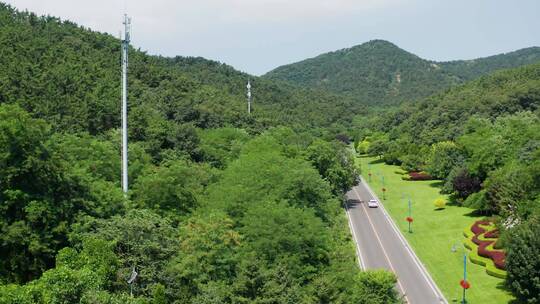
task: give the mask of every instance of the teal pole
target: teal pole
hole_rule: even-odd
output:
[[[464,270],[463,279],[465,283],[467,279],[467,256],[465,252],[463,262],[464,268]],[[466,304],[466,288],[463,288],[462,303],[465,304]]]
[[[410,198],[409,197],[408,204],[408,214],[409,218],[412,218],[412,203]],[[409,233],[412,233],[411,225],[411,221],[409,221],[408,224],[409,229]]]

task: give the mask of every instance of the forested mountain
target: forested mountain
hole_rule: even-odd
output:
[[[349,147],[331,136],[351,121],[355,107],[341,97],[252,77],[255,98],[253,115],[246,115],[245,84],[249,76],[223,64],[199,58],[165,58],[147,55],[139,50],[130,50],[129,174],[130,190],[125,197],[120,186],[120,137],[118,132],[120,95],[120,42],[114,38],[53,17],[39,17],[31,13],[20,13],[0,3],[0,303],[12,304],[209,303],[398,303],[394,275],[386,271],[363,272],[358,268],[341,201],[344,191],[354,183],[356,170]],[[134,270],[139,274],[131,286],[127,281]]]
[[[0,103],[17,103],[37,117],[46,119],[62,130],[86,131],[96,135],[119,125],[119,80],[120,44],[117,38],[82,28],[68,21],[62,21],[53,17],[39,17],[31,13],[17,13],[6,5],[0,4],[0,66]],[[224,64],[199,58],[164,58],[156,56],[149,56],[139,50],[130,50],[130,109],[132,113],[129,124],[138,130],[144,125],[190,124],[199,127],[238,126],[260,131],[271,125],[307,126],[314,127],[327,126],[343,117],[342,121],[349,121],[352,104],[340,97],[325,93],[299,89],[243,74]],[[254,97],[254,114],[247,117],[245,89],[248,78],[252,78]],[[134,134],[135,139],[143,139],[149,134]]]
[[[531,47],[512,52],[471,60],[461,60],[437,63],[450,73],[459,77],[463,80],[472,80],[480,76],[488,74],[501,69],[507,69],[534,63],[540,61],[540,47]]]
[[[540,48],[530,48],[511,53],[474,60],[447,62],[442,63],[426,60],[401,49],[390,42],[379,40],[374,40],[357,46],[325,54],[296,63],[280,67],[263,76],[268,79],[283,80],[304,87],[316,88],[348,96],[361,103],[368,104],[393,104],[408,100],[413,100],[431,95],[450,87],[492,72],[498,69],[515,67],[540,61]]]

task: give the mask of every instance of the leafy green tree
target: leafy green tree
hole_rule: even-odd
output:
[[[144,174],[133,186],[133,199],[138,206],[142,208],[152,209],[159,214],[166,216],[176,221],[183,217],[185,217],[199,205],[199,200],[206,186],[213,181],[213,174],[208,166],[196,164],[186,161],[179,160],[167,162],[158,167],[149,168]]]
[[[369,140],[365,139],[358,143],[358,144],[356,147],[357,152],[360,154],[367,154],[369,150],[371,144]]]
[[[261,258],[271,263],[284,263],[295,278],[307,278],[317,269],[318,265],[328,263],[329,237],[326,233],[323,222],[308,209],[301,209],[280,203],[267,202],[254,205],[247,212],[242,221],[242,227],[240,231],[245,240],[243,250],[248,252],[253,251]]]
[[[388,148],[388,144],[386,140],[381,138],[382,139],[377,139],[372,142],[369,147],[367,151],[367,153],[371,156],[373,156],[382,157]]]
[[[165,289],[164,285],[158,283],[154,286],[152,294],[152,299],[151,303],[154,304],[167,304],[167,300],[166,296]]]
[[[50,136],[49,126],[42,120],[34,119],[19,107],[10,105],[0,105],[0,190],[0,206],[0,254],[4,257],[0,262],[0,276],[12,282],[24,282],[34,279],[47,269],[52,267],[56,251],[68,245],[67,238],[69,227],[80,215],[89,214],[104,216],[116,208],[109,209],[104,207],[107,202],[98,202],[95,198],[114,197],[107,195],[115,190],[101,188],[98,184],[90,186],[88,175],[72,168],[70,163],[56,157],[54,152],[47,147],[46,142]],[[117,198],[113,198],[111,206],[118,206],[119,202]]]
[[[295,206],[314,208],[321,217],[325,216],[328,202],[332,200],[331,189],[328,183],[323,180],[315,169],[304,159],[289,158],[283,155],[283,148],[277,140],[269,136],[262,136],[246,144],[240,157],[226,168],[218,182],[209,186],[205,200],[205,208],[220,209],[225,211],[233,218],[241,217],[245,211],[258,202],[271,201],[281,201],[286,200],[290,205]]]
[[[354,278],[355,287],[352,292],[350,303],[364,303],[369,304],[374,303],[378,304],[389,303],[399,303],[397,294],[395,287],[397,280],[394,274],[384,271],[369,271],[360,273]]]
[[[432,176],[439,179],[445,179],[450,173],[453,168],[462,164],[464,160],[463,154],[458,146],[454,142],[446,141],[444,142],[440,142],[432,145],[428,161],[427,172]]]
[[[110,288],[116,278],[116,270],[119,262],[112,250],[112,244],[101,240],[91,239],[86,239],[83,244],[83,248],[80,252],[71,248],[63,248],[57,257],[57,264],[56,268],[48,270],[38,279],[23,286],[10,285],[6,286],[0,286],[0,300],[4,303],[55,303],[59,304],[78,303],[88,303],[83,299],[92,294],[99,293],[106,288]]]
[[[540,223],[537,219],[533,219],[512,232],[507,245],[507,252],[506,265],[508,273],[507,280],[508,284],[518,299],[525,303],[538,303],[540,292],[540,261],[538,257],[540,254],[540,240],[538,236],[540,233]]]
[[[233,221],[220,212],[202,215],[194,215],[180,229],[181,242],[177,253],[169,264],[167,270],[168,284],[170,288],[171,297],[176,293],[181,292],[190,297],[196,297],[207,283],[221,281],[231,283],[234,276],[237,259],[236,253],[241,241],[239,233],[233,230]]]
[[[297,303],[306,297],[297,277],[292,274],[290,269],[283,263],[279,262],[270,265],[265,261],[257,257],[256,253],[252,252],[245,255],[244,254],[239,266],[237,278],[232,287],[232,303]]]
[[[70,236],[72,242],[76,244],[89,237],[110,241],[115,244],[114,250],[120,265],[117,273],[121,280],[115,288],[124,291],[130,290],[126,282],[134,266],[139,274],[136,283],[136,287],[143,295],[151,296],[153,285],[163,281],[163,274],[169,260],[176,254],[179,244],[178,233],[169,221],[148,210],[130,210],[124,215],[117,215],[107,219],[99,219],[87,218],[79,224],[74,227],[74,231]]]
[[[201,151],[202,157],[204,161],[209,163],[218,168],[225,168],[227,164],[238,157],[242,147],[249,137],[245,131],[239,129],[229,128],[223,128],[219,129],[199,130],[199,136],[201,140],[199,147]]]
[[[345,146],[337,142],[331,143],[319,140],[312,143],[306,151],[307,157],[318,170],[321,176],[325,178],[332,186],[334,194],[340,194],[345,192],[354,184],[356,172],[354,165],[354,160],[350,152],[346,148]]]

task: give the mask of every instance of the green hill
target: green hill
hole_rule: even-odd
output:
[[[362,103],[373,104],[383,104],[394,103],[426,97],[450,87],[492,72],[498,69],[509,68],[540,61],[540,48],[530,48],[511,53],[474,60],[439,63],[423,59],[400,48],[389,42],[381,40],[374,40],[357,46],[325,54],[296,63],[280,67],[263,76],[268,79],[283,80],[304,87],[317,88],[349,96]]]
[[[500,71],[488,76],[484,76],[479,79],[451,89],[446,92],[438,94],[417,102],[405,104],[397,111],[388,116],[384,128],[395,128],[391,132],[397,135],[410,138],[412,142],[422,145],[430,145],[437,142],[448,140],[454,140],[464,133],[466,124],[471,117],[493,120],[503,116],[525,111],[537,112],[540,107],[540,64],[534,64],[518,68]]]
[[[20,13],[6,5],[0,3],[0,88],[0,103],[17,103],[40,119],[44,118],[59,130],[84,131],[97,134],[119,126],[120,74],[120,41],[112,36],[92,31],[54,17],[40,17],[30,13]],[[328,126],[336,121],[349,121],[352,104],[341,97],[326,93],[302,89],[241,73],[224,64],[201,58],[167,58],[149,55],[139,50],[132,49],[130,53],[130,110],[132,114],[129,124],[140,130],[145,124],[188,123],[201,128],[228,126],[242,127],[257,131],[262,130],[271,125],[285,125],[299,128],[307,126],[314,127]],[[246,115],[245,87],[248,77],[252,79],[254,96],[253,115]]]
[[[540,47],[531,47],[512,52],[471,60],[461,60],[437,63],[444,68],[444,69],[466,81],[471,80],[490,73],[496,70],[507,69],[534,63],[540,61]]]
[[[358,139],[362,141],[362,145],[370,154],[381,156],[387,163],[400,165],[408,171],[426,170],[433,176],[446,181],[445,190],[453,194],[458,202],[479,209],[487,214],[499,214],[504,217],[519,218],[523,221],[536,212],[540,212],[539,204],[532,202],[539,199],[538,167],[540,160],[540,63],[512,69],[500,71],[414,103],[407,103],[370,119],[357,119]]]

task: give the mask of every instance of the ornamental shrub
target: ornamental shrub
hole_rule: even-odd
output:
[[[432,176],[425,172],[409,172],[410,180],[416,181],[420,181],[431,180],[434,178]]]
[[[437,210],[438,209],[444,209],[447,203],[445,199],[443,198],[438,198],[433,202],[435,203],[433,203]]]

